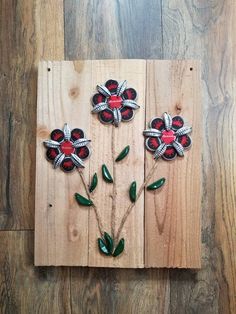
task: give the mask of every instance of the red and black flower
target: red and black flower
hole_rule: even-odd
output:
[[[64,171],[68,172],[72,171],[75,167],[79,168],[84,166],[83,160],[89,157],[90,151],[87,146],[90,141],[86,139],[83,130],[76,128],[71,131],[68,125],[69,124],[65,124],[63,130],[57,129],[53,130],[51,134],[51,139],[44,141],[44,145],[48,148],[46,153],[47,159],[53,162],[54,168],[61,167]]]
[[[124,81],[118,83],[116,80],[109,79],[104,85],[98,85],[97,88],[98,92],[92,97],[93,107],[92,113],[98,113],[100,121],[103,123],[112,123],[117,127],[121,121],[130,121],[134,116],[134,110],[138,109],[139,105],[136,103],[137,93],[133,88],[126,88],[128,82]]]
[[[150,129],[145,130],[143,133],[147,138],[145,142],[146,148],[154,153],[154,158],[157,159],[161,157],[167,160],[171,160],[175,159],[177,155],[184,156],[184,150],[190,147],[192,142],[190,137],[188,134],[192,132],[192,128],[188,126],[184,126],[184,121],[182,117],[178,116],[171,117],[168,113],[164,113],[162,118],[157,117],[152,119],[150,123]]]

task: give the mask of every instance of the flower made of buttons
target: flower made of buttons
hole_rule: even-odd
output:
[[[136,103],[137,93],[133,88],[126,88],[127,84],[126,80],[118,83],[116,80],[110,79],[103,85],[98,85],[97,87],[98,93],[95,94],[92,99],[93,105],[92,113],[98,113],[100,121],[103,123],[112,123],[117,127],[121,121],[127,122],[134,118],[134,110],[138,109],[139,105]]]
[[[47,148],[46,156],[48,160],[52,161],[55,169],[60,166],[63,171],[70,172],[75,168],[79,168],[84,167],[84,160],[90,156],[90,150],[87,146],[90,140],[86,139],[83,130],[76,128],[71,131],[68,125],[69,124],[65,124],[63,130],[59,129],[56,129],[51,132],[51,140],[45,140],[44,144]]]
[[[151,120],[149,126],[151,127],[143,132],[143,133],[147,138],[145,142],[146,148],[152,152],[154,152],[154,158],[157,159],[161,157],[167,160],[171,160],[175,159],[177,155],[184,156],[184,150],[190,147],[192,142],[190,137],[188,134],[192,132],[192,127],[184,126],[184,121],[182,117],[178,116],[171,117],[168,113],[164,113],[162,118],[156,117]]]

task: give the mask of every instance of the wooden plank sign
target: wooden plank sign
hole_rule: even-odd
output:
[[[184,61],[136,60],[94,60],[92,61],[43,61],[39,63],[38,82],[36,172],[35,225],[35,265],[54,265],[133,268],[165,267],[200,268],[200,216],[201,194],[201,115],[199,62],[191,60]],[[191,136],[193,143],[191,149],[186,152],[184,157],[178,157],[172,161],[154,160],[153,155],[145,149],[143,131],[153,117],[161,117],[165,111],[172,116],[180,115],[193,129]],[[96,92],[96,85],[103,85],[109,78],[121,82],[127,79],[127,86],[136,90],[138,94],[137,102],[140,108],[136,110],[134,119],[128,122],[121,122],[118,127],[100,122],[97,114],[91,114],[92,104],[91,99]],[[53,169],[52,163],[46,160],[46,149],[42,142],[49,139],[51,131],[55,129],[63,129],[65,122],[72,128],[81,128],[91,142],[89,146],[92,152],[90,158],[85,160],[85,168],[66,173],[59,168]],[[115,247],[121,238],[125,239],[124,251],[118,256],[101,254],[98,245],[98,239],[101,235],[101,228],[115,239]],[[149,181],[150,183],[162,177],[166,177],[166,183],[162,188],[154,191],[140,190],[136,202],[132,203],[129,194],[131,183],[135,181],[138,192],[155,163],[155,168]],[[80,206],[73,195],[77,193],[87,198],[89,193],[87,188],[95,172],[99,182],[91,196],[94,206]],[[103,180],[101,167],[105,164],[113,179],[113,184]],[[126,146],[130,147],[129,154],[122,160],[116,163],[115,159]]]

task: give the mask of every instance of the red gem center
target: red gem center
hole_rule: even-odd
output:
[[[166,131],[168,130],[164,130],[162,133],[161,139],[164,143],[169,144],[171,144],[176,138],[175,134],[174,136],[174,131],[172,130]]]
[[[122,97],[115,95],[111,95],[108,100],[108,104],[111,109],[117,108],[121,108],[122,104]]]
[[[71,155],[71,153],[74,153],[75,149],[72,145],[72,142],[68,141],[64,141],[61,145],[60,148],[62,152],[63,153],[67,156]]]

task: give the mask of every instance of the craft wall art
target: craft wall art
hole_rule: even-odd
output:
[[[42,62],[39,67],[38,96],[36,191],[35,265],[69,265],[141,268],[139,267],[200,267],[200,245],[201,153],[200,148],[201,134],[199,126],[201,119],[199,65],[197,61],[157,61],[133,60],[105,60],[107,61]],[[192,145],[192,136],[198,141]],[[157,255],[164,254],[164,258]]]

